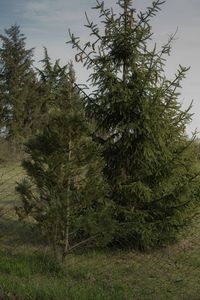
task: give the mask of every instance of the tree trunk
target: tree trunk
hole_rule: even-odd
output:
[[[70,188],[71,180],[70,176],[68,176],[67,183],[67,191],[66,208],[66,221],[65,234],[65,238],[63,248],[63,250],[62,260],[63,262],[69,250],[70,246],[69,240],[70,222],[70,196],[69,198]],[[68,161],[69,162],[71,161],[72,151],[72,145],[71,136],[70,134],[69,143]]]

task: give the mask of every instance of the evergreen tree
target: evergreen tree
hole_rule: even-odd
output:
[[[6,131],[7,138],[12,141],[21,142],[34,131],[33,129],[37,112],[38,105],[37,88],[37,80],[33,68],[33,49],[26,49],[26,45],[25,43],[26,37],[20,31],[19,26],[15,25],[5,30],[5,34],[0,36],[1,45],[0,52],[0,93],[1,119],[2,121],[1,128]]]
[[[199,184],[199,176],[195,167],[196,161],[193,144],[193,140],[188,140],[185,134],[186,125],[191,120],[190,106],[185,112],[178,101],[179,90],[188,68],[180,66],[173,79],[167,79],[164,71],[166,56],[170,54],[173,35],[161,49],[157,49],[156,44],[153,48],[149,43],[152,37],[152,31],[149,20],[157,13],[164,2],[159,0],[154,1],[145,13],[136,14],[131,0],[119,0],[118,4],[121,10],[119,17],[110,9],[105,8],[104,2],[97,1],[96,10],[98,11],[104,27],[103,31],[99,26],[87,18],[87,26],[91,34],[91,40],[82,46],[80,39],[70,33],[70,44],[77,49],[76,62],[82,62],[91,71],[90,82],[93,92],[86,97],[88,110],[91,118],[95,119],[96,127],[96,138],[103,147],[106,164],[104,172],[111,189],[111,197],[115,204],[115,217],[118,224],[114,238],[116,243],[134,245],[141,249],[146,249],[162,245],[175,238],[177,231],[187,223],[191,210],[199,199],[197,191]]]
[[[29,177],[29,181],[25,180],[18,185],[17,190],[21,195],[22,201],[22,206],[17,208],[18,215],[22,218],[28,215],[34,218],[51,245],[56,257],[61,252],[63,260],[67,253],[76,247],[85,244],[97,244],[101,246],[109,241],[111,237],[109,228],[112,226],[110,215],[111,206],[106,199],[108,192],[107,184],[103,181],[102,170],[104,164],[101,155],[101,149],[92,140],[90,136],[90,129],[84,114],[84,110],[83,103],[74,85],[74,72],[70,66],[69,72],[60,77],[54,94],[54,99],[49,110],[48,126],[39,134],[28,141],[26,145],[26,151],[30,158],[23,161],[23,166]]]
[[[58,60],[53,64],[48,54],[47,48],[44,48],[44,56],[43,60],[41,60],[42,65],[43,63],[42,69],[37,69],[38,74],[39,78],[39,83],[38,81],[40,88],[39,87],[40,103],[40,118],[41,122],[38,124],[40,124],[40,128],[42,128],[48,124],[48,112],[51,106],[55,101],[55,92],[56,94],[60,86],[60,84],[61,78],[66,76],[66,73],[67,65],[61,67]]]

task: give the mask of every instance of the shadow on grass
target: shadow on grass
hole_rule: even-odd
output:
[[[28,246],[40,246],[44,245],[44,242],[35,225],[30,223],[22,222],[8,218],[4,217],[3,216],[0,220],[0,242],[1,246],[6,246],[4,247],[11,246],[9,247]]]
[[[16,254],[6,251],[0,251],[0,273],[18,277],[19,278],[28,278],[35,275],[40,275],[62,277],[64,274],[63,267],[49,255],[40,253],[34,254],[30,253],[24,254],[22,253]]]

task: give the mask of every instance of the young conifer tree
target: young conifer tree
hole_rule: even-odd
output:
[[[104,2],[97,1],[97,5],[93,8],[98,11],[104,28],[95,24],[86,15],[87,23],[91,36],[91,40],[82,46],[80,39],[70,33],[70,42],[77,51],[76,62],[82,62],[90,71],[90,82],[93,92],[86,97],[90,117],[94,119],[96,124],[96,137],[104,149],[104,156],[106,163],[104,171],[107,180],[110,186],[112,199],[115,204],[115,217],[118,224],[114,238],[116,243],[133,245],[141,249],[146,249],[162,245],[174,239],[178,230],[187,223],[191,210],[199,200],[197,189],[199,182],[199,177],[195,166],[196,158],[192,140],[187,139],[185,133],[186,125],[191,120],[190,107],[184,111],[178,100],[181,83],[188,69],[180,65],[173,79],[167,79],[164,71],[166,56],[170,55],[172,36],[166,44],[159,49],[148,42],[152,39],[152,29],[149,21],[159,10],[164,1],[155,0],[146,12],[137,14],[133,8],[131,0],[119,0],[118,5],[121,11],[117,16],[112,10],[105,8]]]
[[[59,77],[54,94],[48,113],[48,124],[41,133],[29,140],[26,146],[26,151],[30,158],[23,161],[23,166],[29,177],[29,181],[26,180],[18,185],[17,190],[21,195],[22,201],[22,206],[17,208],[18,215],[23,218],[29,215],[34,218],[51,245],[55,256],[61,255],[64,260],[67,253],[76,247],[82,245],[95,244],[101,246],[108,242],[112,236],[109,229],[112,228],[112,220],[110,216],[111,205],[107,200],[108,189],[107,185],[104,181],[102,174],[104,164],[101,154],[101,147],[93,142],[91,136],[90,128],[85,117],[83,102],[74,86],[74,73],[71,65],[68,71],[65,67],[65,72]]]
[[[0,50],[0,90],[1,122],[1,127],[6,133],[6,137],[10,140],[18,143],[23,141],[27,137],[31,135],[32,131],[34,131],[35,119],[37,116],[38,101],[37,90],[37,80],[33,68],[33,49],[26,49],[26,42],[25,44],[26,37],[20,31],[20,26],[14,25],[5,30],[5,34],[0,34],[0,41],[1,45]]]
[[[61,67],[58,60],[54,63],[53,64],[48,54],[48,52],[46,48],[44,48],[44,57],[41,61],[42,65],[42,69],[37,69],[39,80],[38,82],[39,84],[40,106],[40,121],[39,123],[41,128],[45,127],[48,123],[48,112],[51,106],[55,101],[55,94],[60,87],[60,84],[61,78],[66,76],[66,73],[67,65]]]

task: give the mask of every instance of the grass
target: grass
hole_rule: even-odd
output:
[[[21,163],[17,162],[13,163],[9,163],[11,164],[5,163],[0,165],[0,206],[5,208],[5,206],[11,207],[20,199],[15,191],[16,182],[17,183],[24,175],[24,173],[21,167]]]
[[[19,163],[5,164],[0,169],[0,206],[5,208],[6,212],[0,219],[0,299],[25,300],[69,300],[108,300],[139,299],[157,300],[167,299],[196,300],[200,299],[200,226],[198,222],[180,239],[179,243],[152,253],[141,254],[135,251],[91,251],[75,253],[68,255],[65,265],[61,266],[52,259],[47,249],[42,243],[34,226],[28,223],[20,223],[14,213],[13,204],[18,203],[19,199],[15,191],[15,185],[24,175]]]

